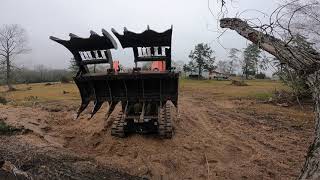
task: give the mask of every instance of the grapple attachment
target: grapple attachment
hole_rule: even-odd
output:
[[[90,74],[84,75],[80,77],[75,77],[74,80],[78,87],[82,98],[82,103],[79,109],[78,114],[82,112],[93,99],[94,103],[94,108],[91,115],[93,115],[99,110],[104,101],[109,103],[109,112],[107,112],[107,118],[113,110],[115,105],[119,102],[122,102],[124,104],[127,102],[158,102],[164,105],[169,99],[175,105],[177,105],[178,96],[177,92],[178,86],[178,74],[172,73],[156,73],[152,72],[146,73],[127,73],[123,72],[125,73],[103,74],[94,76]]]

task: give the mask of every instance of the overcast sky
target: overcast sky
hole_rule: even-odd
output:
[[[100,34],[102,27],[111,33],[111,28],[115,28],[119,32],[123,33],[123,27],[127,27],[130,31],[139,32],[145,31],[148,24],[151,29],[161,32],[169,28],[173,24],[173,59],[187,62],[189,53],[197,43],[209,43],[215,52],[217,59],[216,61],[226,59],[228,48],[245,48],[247,41],[232,31],[228,31],[219,39],[223,47],[218,43],[217,38],[221,33],[211,31],[218,31],[217,18],[219,14],[219,6],[216,0],[210,0],[210,5],[213,9],[214,17],[209,13],[207,0],[96,0],[0,0],[0,25],[5,24],[20,24],[27,32],[29,40],[29,45],[32,50],[28,55],[22,55],[16,58],[16,64],[31,67],[40,64],[53,68],[67,68],[72,55],[67,49],[49,39],[50,35],[64,39],[67,39],[70,32],[82,37],[89,37],[89,31],[93,30]],[[228,7],[228,16],[233,17],[239,12],[249,9],[256,9],[269,14],[278,6],[275,0],[234,0],[233,4]],[[133,55],[131,49],[122,50],[121,46],[117,50],[113,51],[113,57],[126,66],[133,65]],[[246,11],[241,17],[258,17],[263,18],[263,15],[254,11]]]

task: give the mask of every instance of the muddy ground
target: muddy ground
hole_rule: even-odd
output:
[[[47,159],[48,167],[57,168],[51,163],[66,164],[65,168],[56,171],[62,174],[72,171],[78,171],[85,174],[84,167],[98,167],[89,169],[89,174],[96,178],[105,176],[112,177],[135,178],[121,172],[140,177],[153,179],[294,179],[299,175],[309,143],[312,141],[313,127],[312,109],[308,106],[302,110],[298,107],[282,107],[250,100],[238,99],[215,99],[212,93],[188,91],[181,91],[179,99],[178,115],[173,116],[174,136],[171,140],[162,140],[154,136],[132,135],[123,139],[110,136],[111,120],[105,121],[106,106],[92,119],[88,121],[89,109],[77,121],[73,118],[79,102],[75,101],[58,101],[36,104],[32,107],[14,107],[9,105],[0,107],[0,118],[9,124],[18,127],[23,127],[32,131],[18,135],[2,137],[0,141],[3,146],[0,150],[5,149],[20,152],[24,145],[32,147],[29,151],[38,154],[51,156]],[[62,152],[68,157],[76,157],[76,161],[61,157]],[[102,171],[101,167],[111,170],[107,172]],[[38,166],[38,160],[30,166]],[[46,157],[40,164],[46,164]],[[3,157],[13,159],[13,155]],[[74,161],[81,165],[74,165]],[[15,145],[11,149],[13,141]]]

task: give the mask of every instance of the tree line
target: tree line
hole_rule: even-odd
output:
[[[259,77],[258,74],[264,74],[264,71],[268,69],[269,58],[259,49],[257,45],[253,44],[248,44],[248,46],[242,51],[236,48],[231,48],[228,53],[228,55],[225,60],[220,60],[216,63],[216,57],[214,56],[214,52],[209,45],[204,43],[200,43],[195,46],[194,50],[191,51],[189,57],[190,61],[182,67],[185,72],[196,73],[201,77],[203,71],[209,71],[207,72],[217,71],[221,73],[232,75],[241,74],[247,79],[251,76]]]
[[[59,69],[52,69],[48,68],[43,65],[39,65],[35,67],[31,69],[32,68],[12,68],[11,71],[10,81],[12,87],[12,84],[16,84],[27,83],[25,84],[31,83],[52,82],[57,82],[63,80],[61,79],[66,79],[71,80],[71,73],[69,70]],[[6,85],[7,83],[5,76],[5,73],[1,73],[0,78],[0,85]]]

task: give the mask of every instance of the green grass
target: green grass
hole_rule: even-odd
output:
[[[254,99],[256,100],[265,101],[266,101],[273,97],[273,94],[269,92],[265,92],[267,93],[255,93],[252,95],[248,97]]]
[[[180,82],[180,89],[182,92],[199,93],[205,93],[210,94],[214,97],[219,99],[228,99],[243,98],[263,100],[270,98],[275,90],[288,90],[288,87],[282,83],[278,81],[266,80],[249,80],[244,82],[248,84],[248,86],[237,86],[231,85],[231,81],[227,81],[205,80],[198,80],[182,79]]]
[[[5,93],[5,97],[10,100],[17,101],[37,101],[42,102],[40,101],[72,100],[77,100],[80,98],[79,95],[78,90],[75,84],[71,83],[63,83],[65,84],[58,83],[54,83],[51,85],[44,85],[47,83],[37,83],[33,84],[29,84],[29,85],[24,84],[16,85],[17,91],[14,91]],[[0,87],[0,91],[4,92],[5,91],[5,87]],[[67,94],[63,94],[63,91],[70,92]]]

